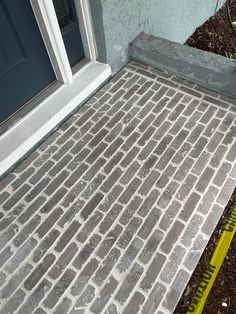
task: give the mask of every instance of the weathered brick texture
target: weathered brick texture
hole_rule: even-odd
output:
[[[105,314],[155,314],[172,313],[235,187],[236,177],[236,111],[234,102],[215,93],[209,92],[193,84],[147,65],[131,62],[104,86],[0,183],[0,313],[5,314],[9,313],[30,314],[80,314],[84,313]]]

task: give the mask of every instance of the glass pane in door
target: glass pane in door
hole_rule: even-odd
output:
[[[58,21],[61,31],[64,42],[68,57],[71,67],[77,63],[84,58],[84,53],[82,41],[80,33],[79,25],[77,16],[75,6],[74,0],[53,0],[53,2],[55,9]]]
[[[73,13],[71,9],[70,9],[66,0],[61,1],[55,0],[53,1],[56,12],[56,13],[61,30],[62,29],[70,24],[73,19]]]

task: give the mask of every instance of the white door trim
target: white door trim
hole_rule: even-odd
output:
[[[30,0],[32,8],[42,36],[50,59],[57,79],[58,80],[64,83],[71,83],[73,79],[73,75],[68,58],[60,28],[58,22],[54,6],[52,0]],[[85,56],[85,58],[89,60],[96,61],[97,54],[96,45],[92,24],[89,2],[88,0],[74,0],[79,23],[80,30]]]
[[[79,71],[79,75],[74,78],[71,84],[64,84],[27,115],[23,118],[15,125],[4,133],[0,138],[0,177],[4,175],[8,170],[22,158],[33,148],[62,121],[68,117],[72,111],[79,107],[83,102],[109,78],[111,74],[111,70],[110,66],[105,64],[94,61],[91,61]]]
[[[30,0],[35,16],[37,22],[48,53],[50,59],[57,79],[64,83],[72,83],[72,73],[67,54],[58,22],[56,14],[52,0]]]
[[[80,29],[81,36],[84,48],[85,57],[93,61],[95,61],[97,56],[96,41],[95,40],[93,28],[92,24],[92,20],[91,18],[89,1],[87,0],[75,0],[75,5],[78,17],[78,18]]]
[[[111,76],[111,70],[110,66],[96,61],[96,48],[92,25],[88,0],[75,0],[76,10],[78,15],[86,59],[91,60],[73,75],[69,62],[52,0],[30,0],[39,27],[55,73],[56,77],[62,84],[58,89],[48,96],[39,104],[26,115],[18,121],[0,136],[0,178],[12,167],[18,162],[46,136],[56,128],[60,122],[64,120],[76,109],[96,90]]]

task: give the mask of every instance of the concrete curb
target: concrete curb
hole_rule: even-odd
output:
[[[219,93],[228,97],[236,99],[236,61],[215,54],[189,47],[184,45],[143,33],[137,36],[130,45],[129,51],[131,60],[151,65],[162,70],[165,70],[200,86]]]

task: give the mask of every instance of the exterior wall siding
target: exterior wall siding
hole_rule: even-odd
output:
[[[110,64],[114,74],[128,62],[128,45],[141,31],[179,43],[184,43],[189,36],[193,33],[195,29],[216,12],[223,4],[226,0],[179,0],[177,1],[169,0],[90,0],[91,9],[98,49],[99,61],[105,62]]]

